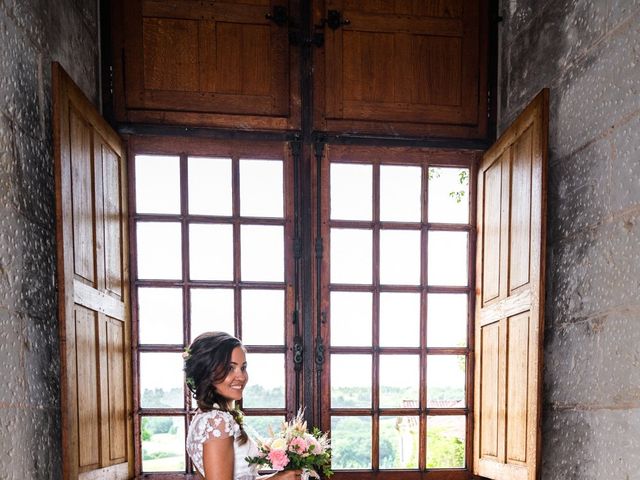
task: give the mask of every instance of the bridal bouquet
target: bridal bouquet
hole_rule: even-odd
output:
[[[331,450],[329,436],[315,427],[310,433],[307,429],[307,425],[303,418],[303,410],[300,410],[294,419],[288,422],[283,422],[279,431],[275,433],[270,429],[270,438],[257,441],[259,453],[256,457],[247,457],[246,461],[250,464],[254,464],[278,471],[302,469],[305,473],[304,477],[320,478],[319,473],[326,477],[331,476]]]

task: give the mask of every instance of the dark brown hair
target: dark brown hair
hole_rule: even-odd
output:
[[[237,410],[229,409],[229,400],[220,394],[212,384],[222,382],[227,376],[233,350],[238,347],[244,348],[239,339],[224,332],[208,332],[200,335],[194,340],[186,352],[184,367],[187,387],[193,393],[193,397],[196,401],[199,409],[204,412],[215,410],[226,411],[232,415],[240,427],[241,434],[240,439],[241,444],[247,442],[247,435],[243,427],[241,413]]]

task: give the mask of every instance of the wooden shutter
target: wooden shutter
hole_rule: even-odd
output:
[[[124,479],[132,477],[133,463],[131,408],[130,312],[129,308],[126,179],[126,163],[121,141],[59,65],[53,64],[54,97],[54,127],[59,309],[61,361],[63,473],[65,479]]]
[[[325,28],[325,47],[317,52],[319,90],[315,101],[322,108],[324,94],[324,117],[315,128],[336,131],[458,137],[483,137],[486,130],[486,98],[480,92],[486,91],[486,34],[486,16],[480,13],[488,11],[484,0],[460,0],[420,1],[392,0],[363,2],[359,0],[326,0],[324,9],[316,5],[316,16],[326,16],[328,11],[340,12],[342,20],[350,22],[337,29]]]
[[[175,124],[180,123],[226,127],[285,129],[296,125],[296,117],[291,117],[290,100],[293,106],[300,101],[290,98],[297,93],[297,71],[290,77],[288,28],[286,24],[280,26],[266,17],[277,6],[284,8],[289,16],[295,11],[295,1],[291,6],[286,2],[271,0],[221,0],[213,2],[194,0],[121,0],[114,4],[114,40],[122,42],[123,50],[115,48],[116,75],[121,79],[124,96],[116,98],[120,120]]]
[[[540,414],[544,286],[545,230],[545,180],[548,118],[548,91],[541,92],[483,158],[478,174],[478,216],[476,304],[475,397],[474,473],[492,479],[529,480],[537,479],[540,451]]]

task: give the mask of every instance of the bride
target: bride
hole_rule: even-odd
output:
[[[281,471],[270,475],[259,475],[255,465],[249,465],[244,458],[258,455],[257,447],[244,430],[241,413],[235,409],[235,401],[240,400],[248,380],[246,352],[240,340],[223,332],[208,332],[197,337],[185,353],[185,372],[187,385],[197,402],[198,409],[190,424],[186,445],[187,452],[200,476],[206,480],[253,480],[270,478],[270,480],[300,480],[302,471],[298,470]]]

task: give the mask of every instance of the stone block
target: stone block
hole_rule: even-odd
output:
[[[637,294],[640,288],[640,219],[637,215],[623,218],[613,220],[554,245],[554,253],[553,264],[548,266],[552,271],[553,290],[548,297],[546,305],[552,315],[554,326],[566,322],[579,321],[613,308],[640,306],[640,299]]]
[[[581,407],[618,409],[631,407],[640,408],[640,308],[613,310],[580,322],[564,324],[545,332],[544,369],[545,402],[562,407],[572,407],[579,404]]]
[[[610,3],[609,15],[607,19],[607,30],[612,30],[618,27],[622,24],[630,20],[640,9],[640,0],[609,0],[611,4]]]
[[[0,305],[5,305],[8,309],[44,319],[52,318],[56,310],[55,271],[55,241],[53,232],[31,222],[13,210],[0,208],[0,266],[4,269],[3,280],[0,284]]]
[[[508,47],[504,54],[509,55],[509,89],[507,93],[508,119],[514,118],[514,114],[521,110],[539,90],[554,83],[561,73],[567,69],[568,65],[586,52],[605,32],[606,25],[603,20],[608,16],[607,2],[591,0],[561,0],[547,3],[543,11],[534,18],[526,27],[510,40]]]
[[[34,137],[18,128],[15,138],[17,166],[15,170],[17,177],[13,183],[15,201],[17,209],[26,217],[52,231],[55,227],[55,202],[52,148],[42,140]]]
[[[521,1],[513,1],[503,2],[503,7],[501,13],[503,20],[502,24],[503,28],[509,32],[516,34],[533,21],[535,17],[544,14],[546,6],[551,0],[529,0]]]
[[[609,138],[603,138],[589,145],[566,158],[552,164],[549,169],[548,182],[548,228],[554,241],[573,235],[587,228],[600,224],[610,214],[610,191],[612,146]]]
[[[614,163],[612,170],[611,208],[614,213],[630,209],[640,209],[640,113],[623,125],[616,125],[613,131],[612,139],[615,151]]]
[[[637,433],[640,429],[640,408],[625,410],[558,410],[546,411],[544,415],[542,434],[542,479],[547,480],[600,480],[604,479],[619,480],[640,480],[640,437]]]
[[[49,319],[33,318],[23,314],[24,336],[24,375],[28,400],[35,408],[60,408],[60,361],[58,325],[56,312],[52,311]]]
[[[60,421],[60,410],[31,408],[0,408],[0,428],[4,432],[11,432],[11,435],[0,435],[0,447],[3,453],[0,457],[0,469],[3,473],[3,479],[10,480],[22,480],[26,478],[42,480],[57,480],[62,478],[61,464]]]
[[[66,0],[65,3],[69,4],[68,8],[59,9],[59,14],[51,17],[49,28],[51,36],[51,49],[44,64],[43,73],[44,78],[43,82],[45,91],[50,91],[51,61],[58,61],[89,99],[96,105],[98,97],[98,65],[99,61],[98,36],[97,30],[91,31],[87,28],[82,14],[78,12],[76,2],[72,0]]]
[[[7,116],[26,129],[33,129],[40,126],[41,110],[40,105],[39,60],[40,55],[24,32],[20,29],[6,16],[0,14],[0,37],[3,46],[0,50],[0,98],[0,112],[4,112]]]
[[[4,8],[6,13],[15,23],[17,27],[23,30],[31,41],[37,46],[39,50],[44,50],[48,49],[47,25],[48,19],[51,15],[51,9],[56,7],[54,3],[46,0],[4,0]]]
[[[0,391],[0,404],[1,408],[15,407],[21,404],[23,405],[28,402],[23,365],[23,357],[24,339],[21,319],[18,314],[11,312],[4,307],[0,305],[0,376],[3,380],[3,385]]]
[[[631,21],[605,38],[590,50],[577,62],[565,71],[563,75],[551,90],[550,116],[552,120],[551,124],[549,145],[554,157],[563,158],[594,139],[606,134],[616,124],[640,109],[640,64],[636,53],[640,48],[640,12]]]

